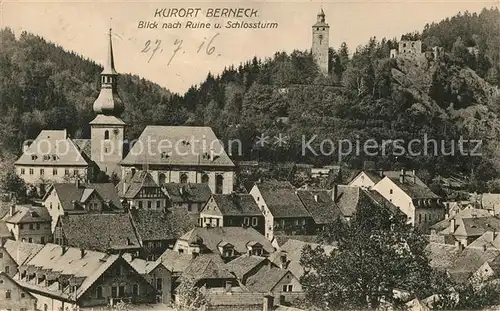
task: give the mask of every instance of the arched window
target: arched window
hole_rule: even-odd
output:
[[[201,179],[202,183],[206,184],[209,183],[209,176],[207,174],[203,174],[205,175],[202,175]]]
[[[166,175],[164,173],[160,173],[159,176],[159,184],[160,186],[164,184],[165,184],[166,180]]]
[[[105,130],[104,135],[104,139],[107,140],[109,139],[109,131],[107,130]]]
[[[223,192],[223,181],[224,179],[222,175],[217,175],[216,178],[216,186],[215,193],[218,194],[222,194]]]
[[[188,182],[188,178],[187,174],[184,173],[180,175],[180,183],[186,183]]]

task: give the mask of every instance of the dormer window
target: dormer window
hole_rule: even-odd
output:
[[[225,257],[233,257],[234,253],[234,249],[232,247],[228,247],[223,249],[223,253],[222,256]]]

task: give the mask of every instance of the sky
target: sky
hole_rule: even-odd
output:
[[[104,65],[106,59],[108,30],[112,27],[115,66],[118,72],[135,74],[152,81],[174,92],[183,93],[192,85],[201,83],[209,72],[218,74],[227,66],[240,64],[256,56],[260,58],[272,57],[275,52],[311,49],[312,26],[316,21],[316,16],[322,6],[326,16],[326,21],[330,26],[330,47],[338,48],[342,42],[346,42],[351,51],[361,44],[367,43],[370,37],[400,38],[401,34],[423,29],[424,25],[465,11],[476,12],[499,5],[500,0],[479,0],[457,1],[440,0],[428,1],[389,0],[381,1],[308,1],[304,0],[288,1],[206,1],[186,2],[166,0],[160,1],[100,1],[96,0],[64,1],[42,1],[0,0],[0,27],[9,27],[18,35],[24,30],[34,33],[69,50]],[[257,16],[243,17],[207,17],[208,12],[218,8],[246,9],[248,13],[254,11]],[[252,23],[259,22],[278,23],[276,28],[259,29],[225,28],[227,21]],[[164,17],[157,13],[190,8],[200,10],[197,17]],[[194,24],[198,22],[211,23],[211,29],[185,28],[187,22]],[[158,23],[158,28],[138,28],[141,21]],[[181,28],[162,28],[163,24],[181,22]],[[220,23],[223,27],[215,30],[214,23]]]

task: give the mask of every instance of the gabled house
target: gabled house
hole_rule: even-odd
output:
[[[399,177],[386,176],[372,188],[397,207],[407,216],[408,223],[416,226],[425,232],[429,231],[430,226],[444,219],[446,211],[441,198],[436,194],[416,176],[415,171],[410,173],[401,170]]]
[[[490,211],[491,214],[495,216],[500,214],[500,194],[494,193],[483,193],[481,196],[481,200],[480,202],[481,208]]]
[[[120,253],[134,253],[138,255],[141,250],[141,244],[133,225],[131,219],[127,213],[115,213],[113,214],[80,214],[66,215],[59,218],[54,234],[54,239],[56,244],[103,252]]]
[[[200,213],[199,226],[204,227],[210,226],[213,227],[252,227],[264,235],[264,217],[253,197],[249,194],[234,194],[213,194]]]
[[[199,213],[210,197],[212,193],[210,187],[206,184],[196,184],[190,183],[186,184],[182,183],[168,183],[161,185],[168,198],[168,203],[167,207],[170,209],[182,209],[195,216],[198,217]]]
[[[226,264],[227,269],[236,276],[239,281],[243,284],[247,283],[248,278],[254,276],[260,269],[265,269],[280,268],[265,257],[250,255],[243,255],[231,261]]]
[[[65,214],[100,213],[123,212],[123,207],[117,192],[112,183],[87,183],[85,184],[77,180],[73,183],[53,183],[48,189],[42,200],[51,217],[52,232],[53,232],[59,217]]]
[[[131,171],[118,183],[116,187],[118,194],[131,209],[164,210],[167,206],[167,196],[156,182],[148,171]]]
[[[331,195],[336,192],[322,189],[310,189],[312,190],[305,189],[301,190],[297,190],[297,194],[305,208],[306,208],[311,215],[315,226],[314,230],[317,232],[321,231],[325,226],[332,223],[337,219],[343,217],[343,214]]]
[[[190,230],[195,227],[189,215],[184,210],[169,210],[165,211],[161,210],[145,210],[141,209],[137,210],[134,209],[129,212],[136,232],[142,246],[140,257],[149,260],[155,260],[168,249],[172,249],[177,239]]]
[[[36,298],[30,293],[17,284],[7,273],[0,271],[0,310],[9,310],[32,311],[36,311]]]
[[[256,202],[264,215],[265,221],[265,234],[266,238],[272,241],[277,232],[289,234],[304,234],[309,233],[309,229],[313,221],[312,217],[297,195],[294,187],[288,182],[272,180],[255,183],[250,192]]]
[[[11,240],[7,240],[0,249],[0,265],[5,273],[12,277],[18,272],[18,267],[20,266],[37,254],[43,247],[45,245],[32,243]]]
[[[44,244],[52,240],[51,223],[51,217],[47,210],[44,206],[24,205],[18,205],[12,204],[9,213],[4,216],[2,220],[5,221],[6,226],[13,235],[15,240]]]
[[[73,307],[86,308],[113,305],[120,301],[124,301],[131,304],[154,303],[158,292],[122,257],[118,255],[113,255],[76,248],[70,248],[53,244],[46,244],[34,257],[19,267],[19,272],[14,278],[18,284],[37,298],[37,309],[54,311]]]
[[[264,256],[268,256],[274,251],[274,247],[264,236],[254,229],[250,227],[245,228],[241,227],[234,227],[214,228],[204,227],[206,228],[197,227],[186,233],[178,239],[174,247],[174,251],[181,253],[192,254],[203,254],[212,253],[220,255],[226,262],[245,254]]]

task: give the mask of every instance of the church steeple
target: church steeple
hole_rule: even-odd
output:
[[[115,68],[112,41],[112,33],[110,28],[109,33],[109,40],[107,58],[103,71],[101,73],[101,90],[99,95],[93,105],[93,110],[98,114],[120,116],[124,109],[124,105],[117,92],[117,86],[118,74]]]
[[[321,8],[319,13],[317,15],[317,22],[320,23],[325,23],[325,14],[323,10],[323,8]]]

